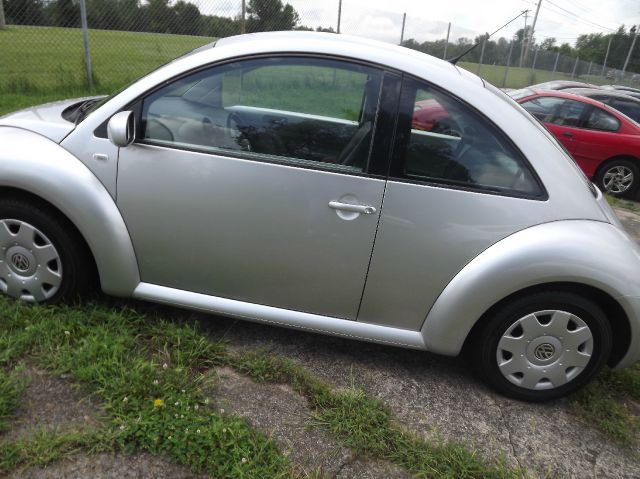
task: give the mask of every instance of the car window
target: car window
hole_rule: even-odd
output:
[[[584,126],[585,128],[603,131],[617,131],[620,125],[619,120],[613,115],[597,107],[594,107],[588,117]]]
[[[550,123],[563,126],[576,127],[579,125],[580,119],[587,104],[573,100],[549,96],[542,96],[521,103],[523,107],[538,119],[544,123]]]
[[[626,115],[635,121],[640,123],[640,103],[628,100],[622,99],[616,99],[609,103],[613,108],[614,108]]]
[[[219,153],[230,152],[268,160],[282,161],[362,172],[367,164],[380,92],[382,72],[376,69],[347,62],[318,58],[273,57],[245,60],[219,66],[184,77],[160,89],[142,101],[141,137],[143,141],[181,148],[192,148]]]
[[[541,195],[541,189],[532,172],[517,150],[510,144],[497,128],[476,112],[461,102],[421,82],[407,79],[403,86],[403,108],[413,108],[410,125],[406,125],[407,130],[401,133],[405,146],[399,157],[395,159],[394,176],[402,178],[496,191],[534,196]]]

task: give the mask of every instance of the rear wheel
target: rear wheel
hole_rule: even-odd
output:
[[[505,395],[518,399],[530,401],[544,401],[560,397],[574,391],[589,381],[604,365],[610,353],[612,341],[610,325],[601,309],[594,302],[573,293],[557,292],[543,292],[519,298],[499,310],[489,318],[476,339],[473,351],[474,361],[480,373],[490,385]]]
[[[90,288],[94,278],[91,259],[87,247],[70,224],[62,219],[51,209],[37,203],[19,199],[0,199],[0,292],[12,297],[31,302],[53,302],[74,297]]]
[[[640,179],[640,171],[634,161],[623,159],[618,160],[614,160],[606,164],[598,173],[596,181],[601,190],[614,196],[622,196],[629,195],[637,190]]]

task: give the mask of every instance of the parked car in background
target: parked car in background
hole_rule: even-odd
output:
[[[625,86],[617,85],[605,85],[600,88],[610,91],[618,91],[622,92],[627,95],[635,98],[640,99],[640,89]]]
[[[570,88],[598,88],[598,86],[594,84],[587,83],[570,80],[554,80],[529,86],[528,88],[536,90],[562,90]]]
[[[574,94],[590,98],[608,105],[626,115],[636,122],[640,123],[640,98],[635,98],[628,95],[626,91],[620,90],[591,89],[583,88],[573,88],[564,90],[562,92]]]
[[[602,190],[616,196],[628,195],[636,192],[640,179],[640,126],[619,111],[598,101],[585,97],[563,92],[528,89],[508,93],[548,128],[565,147],[585,173],[596,182]]]
[[[0,119],[0,293],[31,302],[49,302],[77,296],[96,278],[105,293],[174,305],[275,325],[451,355],[467,352],[475,369],[498,391],[517,398],[538,401],[562,396],[584,385],[606,364],[619,369],[640,360],[640,247],[626,234],[606,200],[544,127],[498,89],[452,64],[409,49],[356,37],[308,32],[272,32],[224,38],[165,65],[111,97],[70,100],[28,109]]]

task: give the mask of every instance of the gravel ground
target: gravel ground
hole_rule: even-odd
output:
[[[185,316],[202,320],[211,336],[229,341],[230,347],[242,350],[262,348],[295,361],[337,388],[358,387],[389,404],[397,423],[418,435],[435,440],[455,440],[469,445],[488,457],[504,456],[509,465],[520,465],[531,471],[531,477],[640,478],[640,451],[625,449],[605,438],[593,427],[571,414],[566,399],[544,404],[529,404],[507,399],[492,392],[470,374],[465,363],[459,359],[271,327],[206,315],[184,312]],[[225,413],[242,415],[256,428],[273,437],[300,472],[322,473],[323,477],[375,479],[408,477],[405,472],[392,465],[355,456],[352,452],[339,446],[328,433],[310,427],[310,411],[305,399],[287,387],[255,383],[227,368],[214,371],[217,385],[209,394]],[[94,426],[101,421],[101,412],[91,397],[87,397],[66,378],[53,377],[28,367],[29,382],[22,406],[10,430],[0,440],[26,437],[41,428],[65,431]],[[9,478],[57,479],[62,478],[185,478],[199,477],[160,458],[144,454],[131,456],[101,454],[89,457],[78,455],[44,468],[35,467],[14,472]],[[630,233],[640,242],[640,213],[617,209],[618,214]]]

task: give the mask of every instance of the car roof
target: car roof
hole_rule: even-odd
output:
[[[272,51],[282,51],[281,45],[286,44],[291,52],[316,52],[333,53],[340,56],[345,56],[345,47],[352,52],[353,57],[374,62],[403,71],[410,71],[407,67],[418,62],[422,65],[448,73],[457,73],[468,78],[476,83],[483,84],[479,77],[457,67],[446,61],[418,51],[389,43],[351,35],[305,31],[276,31],[245,34],[222,38],[216,42],[216,49],[244,45],[259,45],[263,48],[273,45]]]
[[[572,88],[570,89],[563,90],[564,92],[578,95],[590,97],[592,95],[598,95],[619,98],[632,101],[633,102],[640,103],[640,99],[627,95],[624,91],[620,90],[597,89],[587,88]]]
[[[552,80],[550,81],[532,85],[526,88],[533,89],[554,90],[558,87],[568,88],[575,87],[584,87],[593,88],[597,86],[588,83],[570,80]]]

